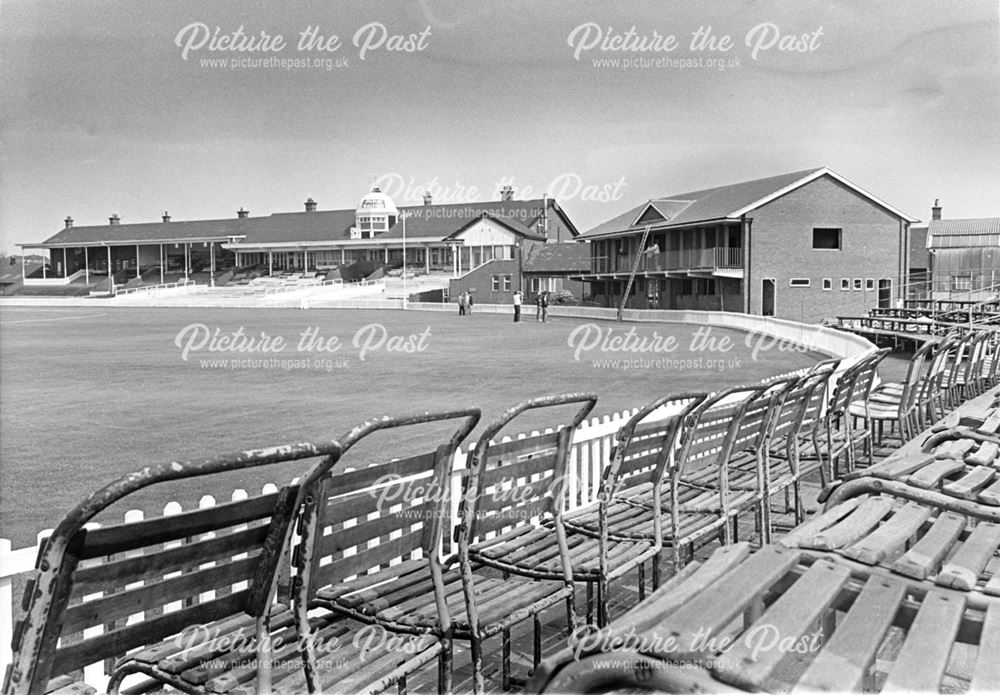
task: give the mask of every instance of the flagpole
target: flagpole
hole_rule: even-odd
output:
[[[403,257],[402,272],[402,286],[403,290],[402,309],[406,311],[407,305],[406,280],[406,263],[407,259],[406,254],[406,224],[405,226],[406,215],[405,211],[401,211],[402,225],[402,253]]]

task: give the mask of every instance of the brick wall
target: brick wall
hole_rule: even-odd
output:
[[[761,314],[762,278],[775,278],[775,316],[812,323],[827,317],[861,314],[877,304],[879,278],[892,279],[894,293],[897,288],[900,258],[900,220],[892,214],[829,177],[822,177],[752,212],[751,253],[749,278],[750,313]],[[813,248],[813,227],[841,228],[841,246],[839,250]],[[807,278],[810,282],[810,287],[790,287],[791,278]],[[823,290],[823,278],[831,279],[832,290]],[[851,289],[841,290],[842,278],[848,278]],[[855,278],[861,280],[862,290],[854,290]],[[869,279],[874,281],[874,290],[865,290]]]
[[[457,279],[450,279],[449,284],[449,294],[451,303],[457,302],[458,295],[465,291],[474,290],[472,293],[475,303],[511,304],[514,290],[520,289],[518,272],[519,262],[515,260],[493,260]],[[492,288],[492,279],[493,275],[511,275],[511,289],[506,292],[502,291],[494,292]]]

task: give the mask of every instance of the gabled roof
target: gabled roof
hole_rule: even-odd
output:
[[[257,217],[84,226],[65,228],[38,246],[57,247],[102,243],[163,243],[225,239],[232,236],[243,237],[242,243],[254,244],[337,241],[350,239],[350,229],[355,223],[355,209],[280,213]],[[532,231],[547,204],[548,214],[558,214],[574,236],[579,233],[554,199],[537,199],[417,206],[399,208],[400,213],[406,214],[406,234],[408,238],[446,238],[485,215],[504,224],[513,231],[528,238],[542,238]],[[375,239],[396,239],[403,237],[403,222],[399,217],[391,228]]]
[[[591,266],[590,251],[588,245],[571,242],[553,243],[533,244],[525,257],[522,268],[525,273],[540,272],[583,272],[589,270]]]
[[[1000,246],[1000,217],[996,218],[975,218],[931,220],[928,225],[927,232],[927,248],[988,247]]]
[[[472,226],[481,220],[492,220],[520,237],[532,240],[545,241],[545,236],[536,233],[516,220],[512,218],[496,216],[488,213],[483,214],[470,220],[460,228],[445,238],[450,239],[456,239]]]
[[[581,238],[592,238],[634,232],[645,227],[637,222],[650,206],[664,215],[665,222],[650,223],[657,229],[684,226],[704,222],[723,220],[736,220],[747,213],[821,177],[828,176],[900,218],[913,223],[918,220],[905,214],[829,169],[823,167],[668,196],[651,200],[584,233]]]

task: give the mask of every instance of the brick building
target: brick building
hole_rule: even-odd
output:
[[[891,304],[900,292],[899,279],[907,276],[909,226],[916,220],[825,167],[652,199],[578,237],[591,243],[591,268],[579,278],[589,285],[591,299],[606,306],[619,306],[632,271],[637,271],[625,306],[635,308],[725,310],[809,321],[862,312],[873,306]]]

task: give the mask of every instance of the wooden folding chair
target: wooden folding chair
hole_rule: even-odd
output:
[[[335,440],[316,444],[293,444],[192,461],[153,465],[119,478],[91,495],[69,512],[40,550],[37,573],[25,588],[26,616],[15,629],[13,663],[5,678],[4,695],[43,693],[66,684],[80,668],[103,661],[113,664],[108,692],[115,692],[125,676],[138,673],[188,693],[206,693],[238,686],[260,693],[270,692],[275,681],[298,665],[272,643],[295,638],[289,606],[275,603],[293,518],[307,487],[294,481],[277,491],[169,516],[92,527],[87,524],[108,507],[150,486],[197,477],[206,487],[227,472],[297,461],[307,469],[306,481],[335,465],[342,449]]]

